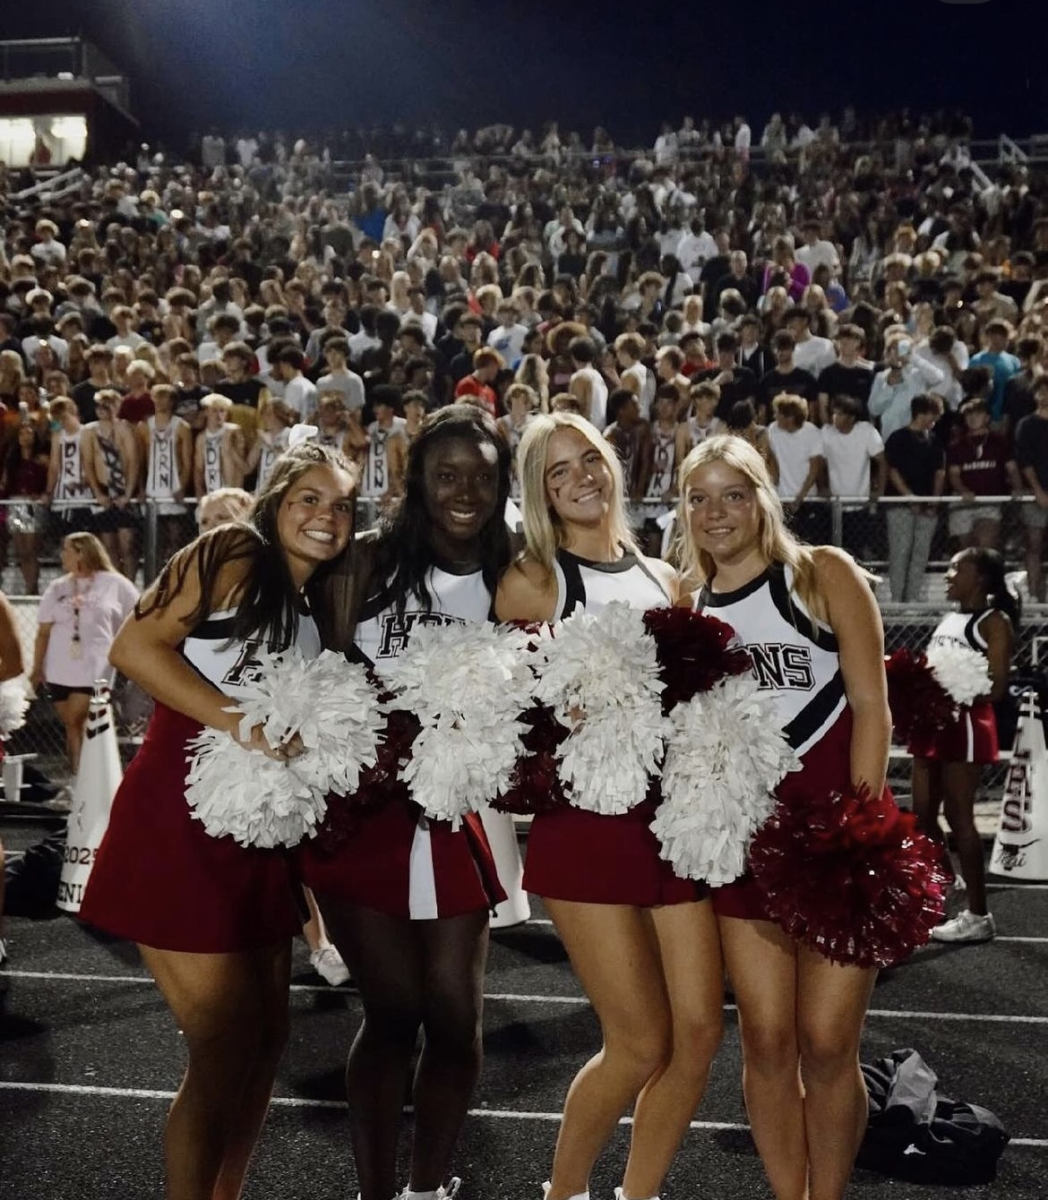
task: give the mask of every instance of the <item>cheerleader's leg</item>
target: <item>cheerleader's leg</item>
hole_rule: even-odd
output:
[[[743,1055],[743,1091],[754,1140],[776,1200],[808,1200],[808,1153],[797,1024],[797,946],[773,922],[720,916],[718,920],[726,968],[736,998]]]
[[[876,969],[842,966],[805,947],[797,947],[797,1014],[809,1171],[809,1200],[842,1200],[868,1121],[868,1096],[859,1061],[861,1032],[877,974]]]
[[[949,762],[942,764],[944,791],[944,812],[955,842],[962,876],[965,882],[967,895],[966,906],[973,914],[984,915],[988,912],[985,880],[985,861],[982,840],[975,822],[974,805],[982,774],[982,765],[977,763]]]

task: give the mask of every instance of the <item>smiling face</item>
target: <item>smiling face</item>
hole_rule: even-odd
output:
[[[548,503],[554,514],[566,525],[595,526],[607,519],[613,505],[615,491],[613,474],[599,448],[577,429],[564,427],[551,434],[548,444],[545,477]]]
[[[699,467],[687,477],[684,492],[691,536],[697,548],[707,552],[719,566],[741,563],[748,555],[760,552],[761,512],[753,483],[742,473],[722,461],[714,460]]]
[[[498,451],[489,441],[478,442],[466,437],[448,437],[434,443],[427,451],[423,467],[424,504],[431,523],[431,545],[435,555],[453,562],[466,562],[478,558],[480,534],[495,514],[499,494]]]
[[[318,566],[336,557],[347,545],[352,534],[354,509],[353,479],[347,472],[325,465],[318,465],[309,469],[290,485],[281,500],[277,515],[277,536],[296,586],[302,586]]]
[[[977,560],[971,555],[963,551],[953,557],[945,574],[946,588],[946,599],[964,604],[985,591]]]

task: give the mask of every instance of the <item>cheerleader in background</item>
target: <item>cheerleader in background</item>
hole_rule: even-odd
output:
[[[687,582],[696,588],[694,605],[731,625],[754,659],[754,673],[777,706],[784,732],[802,763],[802,771],[788,774],[777,790],[780,803],[804,804],[806,794],[865,786],[876,796],[884,790],[890,735],[880,616],[867,577],[846,553],[830,547],[809,548],[798,543],[784,526],[781,505],[760,453],[741,438],[719,436],[703,441],[682,463],[680,477],[683,570]],[[841,1200],[867,1123],[867,1093],[857,1058],[863,1021],[876,976],[876,970],[839,965],[789,938],[768,916],[756,884],[748,877],[713,892],[725,961],[738,1006],[744,1062],[743,1088],[755,1142],[777,1200]]]
[[[953,556],[946,574],[946,598],[958,603],[960,610],[946,614],[933,633],[928,646],[959,646],[985,654],[991,681],[991,692],[963,711],[955,722],[936,735],[914,741],[909,748],[913,756],[913,809],[924,832],[943,845],[939,816],[941,807],[955,840],[962,874],[955,879],[955,889],[967,891],[967,908],[931,932],[934,940],[949,942],[983,942],[995,937],[994,919],[987,909],[983,845],[974,817],[974,804],[984,765],[998,761],[998,738],[993,704],[1006,697],[1015,637],[1020,617],[1020,602],[1007,586],[1004,560],[996,550],[972,547]],[[943,844],[944,860],[950,858]]]
[[[110,823],[88,882],[80,917],[115,935],[136,942],[185,1039],[189,1065],[169,1113],[165,1135],[168,1200],[213,1200],[238,1197],[263,1122],[286,1037],[291,939],[301,928],[288,856],[281,851],[240,847],[231,836],[211,837],[191,814],[184,793],[188,742],[207,725],[239,738],[235,699],[256,668],[258,647],[297,645],[308,657],[318,654],[321,644],[308,604],[319,579],[343,557],[351,540],[356,474],[340,456],[309,443],[283,456],[255,504],[249,522],[207,532],[169,562],[116,637],[112,662],[158,701],[142,747],[130,765],[113,803]],[[242,744],[281,761],[299,751],[297,744],[271,749],[257,726]],[[343,640],[332,630],[327,640],[338,645]]]
[[[625,1112],[635,1102],[631,1147],[619,1200],[655,1198],[703,1093],[721,1033],[722,969],[715,917],[704,886],[677,878],[659,855],[659,845],[649,827],[655,802],[646,800],[622,816],[604,815],[570,807],[534,816],[529,837],[525,879],[526,890],[542,896],[601,1025],[604,1046],[576,1075],[567,1096],[546,1200],[586,1198],[593,1165]],[[500,620],[553,621],[577,611],[597,613],[614,600],[645,609],[670,605],[677,596],[676,576],[666,564],[641,556],[626,517],[622,467],[611,445],[589,422],[573,413],[534,416],[520,447],[526,553],[504,577],[496,608]]]
[[[14,611],[6,596],[0,591],[0,684],[19,677],[24,673],[25,667],[21,642],[18,635]],[[5,860],[3,844],[0,840],[0,967],[4,964],[8,956],[3,933],[4,894],[4,870]],[[17,801],[19,797],[4,796],[8,802]],[[0,761],[3,757],[3,747],[0,743]]]
[[[481,1065],[483,984],[488,941],[488,909],[506,900],[481,818],[470,813],[458,828],[425,817],[404,788],[404,797],[353,813],[351,829],[340,837],[330,828],[298,848],[302,879],[313,891],[332,938],[359,988],[364,1016],[350,1052],[346,1074],[352,1140],[361,1200],[389,1200],[398,1195],[395,1154],[410,1066],[420,1026],[424,1037],[413,1086],[414,1128],[407,1200],[450,1200],[460,1181],[445,1179]],[[510,451],[490,417],[473,404],[454,404],[428,417],[407,452],[403,499],[376,529],[358,539],[350,592],[341,605],[356,616],[351,658],[370,664],[381,678],[393,678],[414,629],[425,623],[479,623],[490,620],[494,590],[511,557],[504,515],[510,480]],[[512,870],[519,884],[520,862],[514,839]]]

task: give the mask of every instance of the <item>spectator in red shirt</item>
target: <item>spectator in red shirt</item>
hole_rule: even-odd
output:
[[[151,364],[144,360],[136,359],[129,364],[126,373],[128,392],[122,399],[116,416],[133,424],[139,424],[155,413],[155,409],[150,389],[155,377],[155,371]]]
[[[948,518],[949,536],[957,539],[959,548],[977,547],[994,548],[998,547],[1001,518],[1001,504],[977,503],[980,497],[1000,496],[1021,490],[1017,467],[1011,459],[1006,436],[990,429],[991,415],[986,400],[975,398],[965,402],[959,411],[966,427],[957,440],[947,451],[948,478],[951,491],[961,496],[964,502],[950,507]]]
[[[493,386],[497,375],[505,365],[504,358],[496,351],[487,347],[482,347],[473,354],[474,371],[460,380],[455,389],[455,399],[476,403],[493,417],[497,416],[497,396]]]

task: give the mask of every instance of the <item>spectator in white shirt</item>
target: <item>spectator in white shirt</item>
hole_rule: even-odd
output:
[[[735,124],[734,148],[737,157],[745,162],[749,159],[752,137],[751,130],[744,116],[737,116]]]
[[[809,219],[803,223],[801,229],[803,241],[796,249],[796,260],[806,266],[813,277],[817,266],[824,265],[830,269],[831,277],[838,277],[840,270],[840,259],[835,246],[829,241],[821,237],[822,224],[818,219]]]
[[[837,354],[831,339],[814,336],[811,332],[811,312],[803,305],[796,305],[789,308],[784,315],[785,328],[793,335],[795,343],[793,355],[794,366],[806,370],[817,378],[825,368],[837,361]]]
[[[280,351],[276,366],[277,374],[284,384],[283,403],[296,413],[299,423],[312,424],[318,402],[318,391],[315,385],[304,376],[305,356],[298,346],[287,346]]]
[[[969,352],[965,344],[950,326],[939,326],[932,330],[930,335],[916,344],[914,352],[915,363],[919,361],[929,364],[941,372],[944,380],[934,389],[943,398],[950,411],[957,411],[964,397],[960,377],[969,364]]]
[[[775,397],[772,403],[774,421],[768,430],[769,441],[779,466],[778,493],[784,504],[797,509],[816,485],[823,467],[823,443],[819,429],[807,420],[809,408],[807,400],[802,396],[786,393]]]
[[[135,351],[146,342],[146,338],[137,333],[133,328],[135,313],[128,305],[116,305],[110,315],[117,332],[107,340],[106,344],[109,349],[114,351],[119,347],[126,346]]]
[[[496,306],[495,315],[499,323],[488,335],[487,345],[499,352],[507,363],[515,363],[522,357],[524,341],[528,333],[528,328],[519,322],[519,306],[513,298],[506,298],[499,301]]]
[[[904,336],[890,340],[886,350],[887,368],[876,375],[870,392],[869,411],[872,418],[879,418],[881,437],[886,443],[893,432],[908,427],[911,419],[911,401],[917,396],[941,387],[945,379],[943,372],[929,362],[913,363],[912,343],[909,337]]]
[[[830,497],[846,499],[842,506],[843,546],[858,557],[869,557],[868,551],[875,526],[876,506],[884,492],[887,472],[883,442],[875,427],[868,421],[860,419],[863,409],[861,401],[846,395],[837,395],[831,403],[831,423],[822,427],[823,455],[826,465]]]

